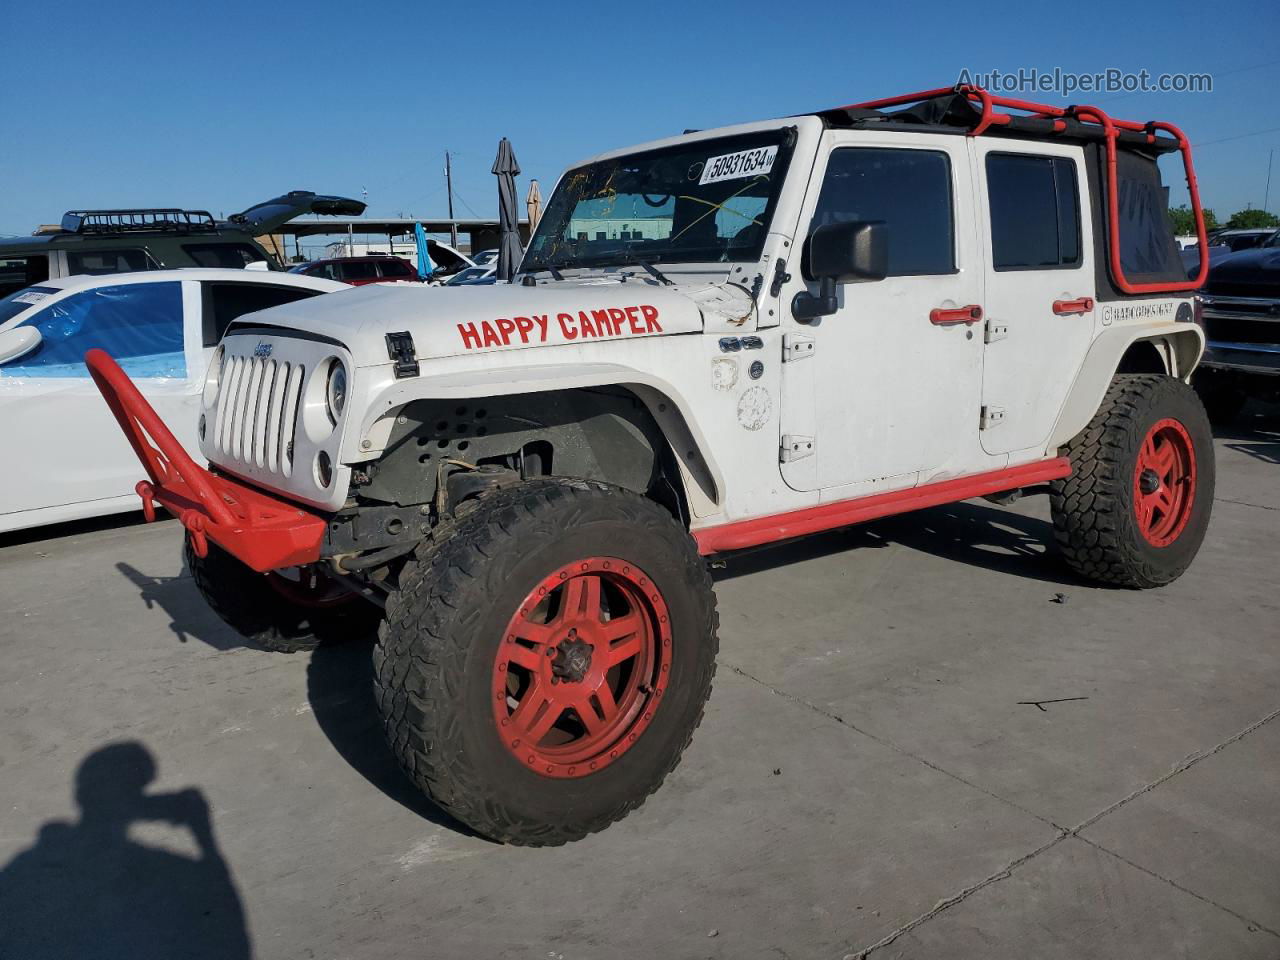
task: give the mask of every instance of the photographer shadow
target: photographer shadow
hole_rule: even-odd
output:
[[[377,708],[372,660],[372,637],[338,637],[320,644],[309,656],[307,668],[307,695],[314,720],[342,759],[384,795],[427,820],[471,837],[475,834],[431,802],[401,770],[386,740]],[[221,651],[239,648],[258,649],[214,615],[197,590],[188,572],[175,576],[151,576],[122,561],[116,569],[135,586],[148,609],[159,607],[169,616],[169,628],[181,644],[195,639]]]
[[[0,957],[28,960],[148,958],[249,958],[251,950],[244,911],[228,866],[216,842],[207,801],[197,788],[168,793],[146,793],[157,773],[155,759],[142,744],[132,741],[107,745],[85,757],[75,776],[75,798],[81,814],[77,822],[51,821],[41,827],[35,845],[14,857],[0,872]],[[139,842],[129,835],[137,825],[158,825],[184,830],[194,843],[194,856]]]

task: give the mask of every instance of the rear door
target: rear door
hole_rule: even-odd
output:
[[[991,455],[1042,448],[1094,335],[1094,273],[1091,219],[1081,213],[1089,209],[1078,147],[977,138],[975,142],[981,183],[986,264],[986,345],[982,391],[983,419],[982,446]]]

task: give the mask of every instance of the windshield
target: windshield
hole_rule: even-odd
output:
[[[33,286],[16,292],[0,300],[0,324],[4,323],[52,296],[61,293],[61,289],[49,287]]]
[[[679,144],[675,146],[623,156],[576,168],[565,175],[554,192],[523,262],[522,269],[620,264],[637,262],[750,262],[759,258],[794,143],[794,128],[779,129]]]

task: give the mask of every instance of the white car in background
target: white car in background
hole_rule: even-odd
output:
[[[0,454],[8,463],[0,501],[0,532],[137,509],[141,506],[133,487],[145,476],[138,460],[107,409],[83,362],[84,353],[95,346],[106,350],[128,371],[144,396],[166,420],[183,446],[201,463],[196,432],[206,368],[223,331],[234,320],[247,313],[322,294],[353,289],[344,283],[284,273],[221,269],[182,269],[53,279],[0,298]]]

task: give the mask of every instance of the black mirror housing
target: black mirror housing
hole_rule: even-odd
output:
[[[882,221],[861,222],[863,221],[825,224],[814,231],[809,241],[809,263],[811,276],[819,280],[830,278],[838,283],[882,280],[888,273],[888,226]]]
[[[888,267],[888,226],[882,221],[858,221],[826,224],[816,229],[809,239],[807,253],[808,275],[820,281],[821,287],[817,297],[805,292],[797,294],[792,303],[793,316],[804,322],[834,313],[838,307],[835,287],[838,283],[876,281],[886,278]]]

